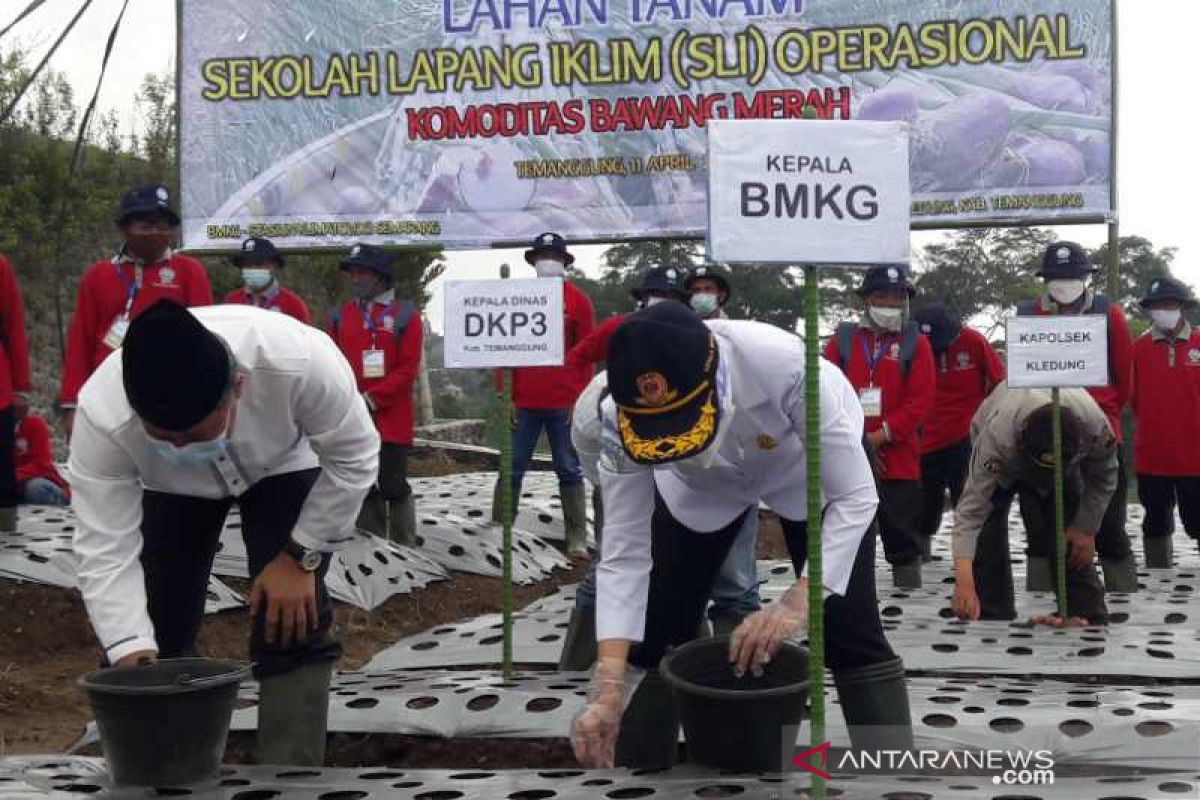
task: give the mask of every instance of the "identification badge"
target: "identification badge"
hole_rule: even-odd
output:
[[[115,320],[106,334],[103,340],[104,344],[111,349],[115,350],[121,347],[129,326],[130,322],[126,317],[122,316]]]
[[[865,417],[869,418],[882,416],[882,389],[879,387],[868,387],[859,391],[860,401],[863,411]]]
[[[381,350],[368,350],[363,352],[363,374],[364,378],[382,378],[385,374],[385,351]]]

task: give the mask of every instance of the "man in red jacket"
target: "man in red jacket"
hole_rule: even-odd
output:
[[[524,367],[513,370],[513,401],[516,412],[515,429],[513,433],[513,508],[515,512],[523,478],[542,430],[546,431],[559,484],[568,553],[586,553],[586,500],[581,463],[570,439],[570,416],[576,400],[592,377],[591,365],[572,365],[566,362],[560,367]],[[533,266],[539,278],[564,278],[564,352],[568,353],[594,329],[594,305],[585,294],[565,278],[566,270],[574,261],[563,238],[556,233],[546,232],[536,238],[524,255],[526,262]],[[498,481],[493,504],[493,519],[501,520],[501,487]],[[503,380],[503,372],[497,372],[497,383]]]
[[[407,477],[407,457],[413,441],[413,390],[423,352],[423,322],[413,300],[395,296],[392,254],[381,248],[361,243],[354,246],[339,267],[348,274],[353,296],[333,318],[330,333],[353,368],[359,390],[381,435],[379,478],[364,502],[357,526],[407,546],[416,545],[415,507]]]
[[[1188,286],[1170,277],[1155,278],[1141,304],[1151,318],[1151,328],[1133,343],[1133,366],[1132,403],[1136,419],[1134,451],[1139,497],[1146,511],[1143,526],[1146,567],[1167,569],[1173,565],[1174,508],[1178,505],[1186,533],[1200,542],[1200,441],[1200,331],[1191,326],[1182,313],[1198,306]]]
[[[874,267],[868,271],[857,294],[864,299],[866,312],[860,324],[843,323],[825,348],[825,357],[841,367],[859,396],[864,411],[866,444],[876,466],[880,500],[877,518],[887,560],[892,566],[895,585],[900,588],[920,588],[922,544],[919,528],[922,499],[918,430],[932,407],[936,386],[933,354],[929,342],[920,335],[916,325],[906,319],[908,302],[915,292],[902,265]]]
[[[249,238],[244,241],[240,253],[231,260],[240,270],[245,287],[226,294],[225,304],[247,304],[284,313],[306,324],[311,324],[311,314],[305,302],[299,295],[280,285],[279,274],[285,264],[284,258],[268,238]]]
[[[15,432],[17,421],[28,409],[27,393],[32,389],[31,384],[23,302],[14,269],[4,257],[0,255],[0,533],[16,531],[16,508],[19,499],[15,463]]]
[[[1088,391],[1106,415],[1118,444],[1118,483],[1096,537],[1096,549],[1100,557],[1107,592],[1135,592],[1138,588],[1135,561],[1125,527],[1127,498],[1127,469],[1123,443],[1122,411],[1129,399],[1131,387],[1132,341],[1126,318],[1120,306],[1088,286],[1088,278],[1098,270],[1090,262],[1085,250],[1078,243],[1064,241],[1050,245],[1044,253],[1039,275],[1045,282],[1046,294],[1038,300],[1020,302],[1017,307],[1017,315],[1068,315],[1089,314],[1106,316],[1108,332],[1109,384],[1099,387],[1090,387]],[[1052,572],[1048,563],[1030,561],[1028,565],[1027,581],[1031,590],[1053,591]],[[1027,515],[1034,504],[1022,502],[1022,514],[1026,516],[1026,527],[1033,527],[1035,522]]]
[[[69,504],[70,494],[68,485],[59,472],[54,462],[50,429],[44,418],[38,415],[25,413],[21,416],[16,429],[16,481],[21,502],[26,504],[64,506]]]
[[[170,247],[180,222],[178,214],[171,208],[169,189],[159,183],[133,188],[122,197],[116,223],[124,241],[115,257],[94,263],[84,274],[79,285],[75,310],[71,322],[59,399],[69,434],[79,390],[108,355],[121,345],[130,321],[159,299],[167,298],[186,306],[210,305],[213,301],[210,282],[203,266],[196,260],[174,253]]]
[[[924,307],[914,314],[914,320],[931,345],[936,360],[937,384],[933,408],[937,411],[926,418],[921,435],[921,481],[924,495],[920,528],[926,561],[930,558],[932,540],[940,526],[948,489],[952,508],[958,503],[966,478],[971,455],[970,426],[976,411],[993,388],[1005,379],[1004,365],[985,337],[969,327],[963,327],[958,316],[944,305],[936,304]]]
[[[668,265],[653,267],[646,271],[639,286],[629,291],[636,303],[635,311],[665,300],[673,300],[683,303],[688,303],[688,295],[684,284],[689,272],[683,267]],[[628,315],[613,315],[592,329],[590,333],[569,350],[566,360],[568,366],[582,369],[589,368],[593,364],[607,361],[608,343],[616,329]]]

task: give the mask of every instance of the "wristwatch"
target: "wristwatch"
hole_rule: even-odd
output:
[[[322,555],[320,551],[311,550],[289,538],[283,548],[283,552],[291,556],[304,571],[311,572],[318,570],[322,562]]]

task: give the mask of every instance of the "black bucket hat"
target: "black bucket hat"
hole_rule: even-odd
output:
[[[382,248],[367,244],[356,244],[351,249],[347,257],[339,263],[339,270],[346,271],[353,267],[359,267],[373,271],[390,282],[394,280],[393,257],[390,252]]]
[[[1153,302],[1161,300],[1175,300],[1181,302],[1185,308],[1195,308],[1197,303],[1189,287],[1182,282],[1171,277],[1161,277],[1153,280],[1145,297],[1139,301],[1139,305],[1144,308]]]
[[[253,237],[245,240],[239,253],[232,258],[233,264],[238,267],[256,266],[270,262],[274,262],[280,268],[284,267],[285,263],[283,256],[269,239]]]
[[[661,303],[630,315],[614,332],[609,348],[608,387],[617,408],[617,422],[624,450],[637,464],[660,465],[696,455],[711,445],[719,428],[720,412],[716,375],[719,355],[715,336],[690,308],[680,303]]]
[[[896,291],[904,292],[911,298],[915,293],[915,288],[909,280],[906,266],[899,264],[872,267],[867,272],[857,293],[861,298],[877,292]]]
[[[172,226],[178,226],[182,221],[171,205],[171,197],[169,189],[164,184],[148,184],[133,188],[122,196],[116,220],[117,224],[124,224],[135,218],[143,217],[164,216]]]
[[[724,292],[727,300],[732,296],[732,291],[730,283],[726,275],[720,270],[712,266],[705,265],[697,267],[689,274],[685,284],[687,291],[691,292],[693,287],[694,282],[700,279],[707,279],[716,282],[720,290]]]
[[[566,241],[559,234],[552,232],[546,232],[537,236],[531,244],[529,249],[524,252],[524,260],[531,265],[535,264],[538,255],[547,254],[561,258],[566,266],[573,264],[576,258],[568,252]]]
[[[644,275],[640,286],[631,289],[630,293],[635,300],[642,301],[651,291],[666,292],[676,295],[681,301],[686,300],[687,294],[685,287],[688,274],[686,268],[672,265],[664,265],[650,268]]]
[[[920,332],[929,338],[931,346],[935,352],[945,352],[959,335],[962,325],[958,315],[942,304],[931,304],[916,311],[912,317]]]
[[[1091,263],[1085,250],[1078,243],[1067,241],[1061,241],[1050,245],[1044,252],[1040,269],[1036,274],[1045,280],[1068,279],[1077,279],[1096,272],[1097,268]]]

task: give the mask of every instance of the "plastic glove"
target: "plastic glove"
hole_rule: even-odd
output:
[[[575,755],[579,762],[587,768],[613,768],[616,741],[627,698],[631,694],[630,682],[631,674],[624,661],[616,659],[601,659],[594,671],[589,685],[587,700],[584,706],[573,718],[570,738]]]
[[[758,671],[776,654],[784,640],[801,638],[806,630],[808,621],[807,583],[797,583],[787,590],[778,601],[750,616],[735,630],[730,642],[729,659],[738,678],[744,675],[747,669]]]

